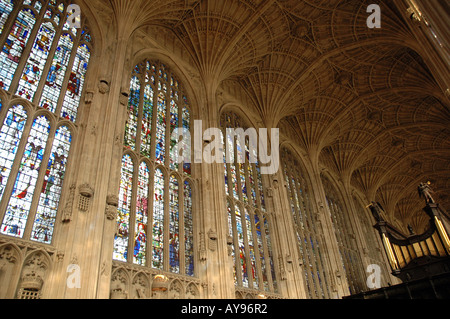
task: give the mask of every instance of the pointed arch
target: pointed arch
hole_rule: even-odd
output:
[[[184,275],[194,276],[194,222],[192,170],[189,164],[176,162],[172,150],[177,140],[170,138],[176,128],[190,128],[191,114],[188,100],[181,84],[173,71],[162,62],[144,59],[134,67],[131,73],[127,120],[125,124],[124,144],[124,154],[128,154],[141,162],[130,183],[134,186],[132,193],[137,199],[132,205],[130,212],[134,227],[130,231],[130,235],[134,242],[126,246],[134,247],[133,264]],[[113,256],[114,260],[129,261],[130,257],[119,259]]]

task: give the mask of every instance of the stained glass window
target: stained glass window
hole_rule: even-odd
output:
[[[123,156],[121,173],[119,197],[118,214],[117,220],[118,226],[114,244],[114,259],[123,261],[127,261],[130,216],[132,204],[133,179],[134,171],[134,163],[129,154]]]
[[[50,22],[46,22],[41,25],[37,36],[34,43],[29,57],[19,82],[19,86],[16,94],[28,100],[32,101],[38,85],[41,79],[42,75],[55,35],[55,30],[53,24]]]
[[[355,233],[354,227],[349,215],[344,209],[341,198],[336,188],[328,178],[322,175],[322,182],[326,195],[326,199],[333,223],[333,227],[338,243],[341,260],[349,286],[350,294],[356,294],[362,292],[367,288],[366,283],[367,276],[364,272],[364,266],[354,240],[348,235]]]
[[[233,268],[236,286],[274,293],[278,293],[277,280],[275,273],[272,250],[271,226],[268,219],[260,214],[265,212],[264,186],[259,163],[250,161],[251,158],[257,158],[257,150],[251,149],[249,137],[242,140],[231,134],[227,134],[227,129],[242,129],[246,131],[247,127],[243,126],[243,121],[234,113],[228,112],[221,115],[221,125],[224,137],[224,150],[228,149],[224,157],[225,181],[225,189],[227,196],[227,202],[229,235],[234,239],[230,250],[234,261]],[[243,154],[245,161],[239,164],[238,158]]]
[[[147,235],[148,211],[148,202],[149,188],[150,172],[148,166],[146,162],[142,162],[139,167],[138,187],[137,191],[136,212],[135,230],[134,243],[134,256],[133,263],[141,265],[145,265],[146,259]]]
[[[194,227],[193,183],[189,179],[192,173],[190,164],[176,162],[173,149],[178,140],[170,138],[175,129],[190,128],[191,117],[189,104],[182,86],[168,67],[161,62],[145,60],[134,68],[131,75],[127,120],[125,124],[124,149],[127,153],[146,160],[139,166],[139,175],[126,177],[133,190],[137,189],[137,203],[128,209],[129,218],[124,221],[119,218],[117,223],[123,223],[131,230],[131,221],[134,220],[134,227],[129,236],[134,239],[134,257],[113,255],[113,259],[128,262],[168,272],[191,276],[195,276]],[[186,149],[190,144],[183,140],[182,148]],[[149,168],[151,163],[153,171],[149,174]],[[122,163],[122,172],[127,164]]]
[[[323,257],[321,242],[320,243],[321,234],[316,224],[309,197],[309,192],[304,174],[301,169],[301,165],[288,149],[284,148],[282,151],[282,157],[283,169],[288,198],[290,205],[290,213],[293,219],[293,230],[296,235],[298,242],[297,246],[300,258],[302,258],[303,273],[306,290],[310,299],[325,298],[330,298],[331,294],[329,288],[328,278],[326,274]]]
[[[64,192],[64,184],[73,135],[72,129],[62,122],[59,115],[64,113],[64,117],[75,123],[90,55],[93,45],[86,21],[82,21],[80,29],[69,29],[64,18],[68,0],[42,2],[35,0],[0,0],[0,48],[0,90],[8,91],[9,96],[17,96],[29,102],[23,104],[9,105],[9,101],[3,101],[7,105],[0,110],[1,125],[0,136],[0,202],[6,209],[0,216],[2,223],[0,231],[5,234],[47,244],[52,243],[57,215]],[[80,79],[79,85],[73,90],[72,72]],[[77,93],[68,96],[67,91]]]
[[[13,0],[0,0],[0,34],[2,33],[4,26],[10,14],[14,7],[14,3]]]
[[[1,129],[0,136],[0,165],[1,169],[0,176],[0,199],[1,201],[13,164],[24,129],[27,119],[27,114],[22,105],[16,105],[9,109]]]
[[[164,175],[160,169],[157,169],[155,173],[154,190],[153,218],[152,231],[153,240],[152,243],[153,247],[152,260],[152,264],[153,268],[159,269],[163,269],[164,245],[164,186]]]
[[[40,116],[34,120],[19,170],[12,193],[1,228],[2,233],[21,238],[23,238],[24,232],[26,226],[29,213],[30,213],[33,196],[47,143],[50,130],[50,121],[44,116]]]
[[[57,129],[49,160],[44,177],[44,182],[42,188],[38,207],[32,232],[31,239],[37,241],[45,243],[51,243],[52,236],[57,212],[62,191],[62,188],[65,175],[67,161],[69,154],[72,139],[72,135],[68,127],[62,126]]]
[[[186,275],[193,276],[194,274],[194,227],[193,214],[192,191],[192,187],[190,181],[185,181],[184,186],[184,226],[185,248],[185,271]]]
[[[171,175],[169,183],[169,241],[170,271],[174,273],[179,273],[180,269],[179,268],[180,261],[179,260],[179,236],[180,232],[179,225],[179,209],[180,211],[179,202],[179,184],[177,178]]]

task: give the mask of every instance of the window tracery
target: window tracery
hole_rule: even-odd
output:
[[[302,261],[303,274],[307,292],[309,297],[313,299],[320,298],[330,298],[330,293],[329,288],[330,286],[324,262],[324,253],[322,244],[320,226],[316,220],[311,205],[309,192],[303,171],[300,170],[301,166],[289,150],[285,147],[282,151],[283,172],[285,180],[287,192],[294,223],[293,224],[298,243],[298,251]]]
[[[67,0],[50,0],[46,1],[30,0],[16,1],[0,0],[0,11],[0,89],[8,96],[14,95],[21,98],[11,101],[3,101],[0,110],[0,175],[0,218],[2,222],[0,230],[2,234],[48,244],[52,243],[56,218],[62,193],[73,136],[73,126],[77,126],[76,122],[87,70],[93,44],[87,24],[83,20],[81,29],[70,29],[64,18],[67,14]]]
[[[227,209],[229,236],[232,240],[229,249],[234,261],[234,266],[233,270],[236,286],[274,293],[278,293],[277,277],[275,272],[274,259],[272,248],[271,231],[270,221],[267,215],[263,182],[259,163],[250,163],[250,152],[257,158],[256,150],[250,148],[248,137],[245,141],[245,145],[241,145],[239,140],[227,134],[226,129],[242,128],[247,129],[242,121],[234,112],[222,113],[220,125],[223,131],[224,145],[229,144],[229,157],[232,161],[227,161],[227,155],[224,151],[225,188],[227,199]],[[245,154],[245,163],[238,163],[237,157],[241,154]]]
[[[119,198],[118,230],[115,237],[113,259],[182,275],[194,276],[194,226],[193,187],[190,164],[178,164],[174,159],[173,148],[175,141],[170,138],[175,128],[190,128],[190,107],[181,85],[168,67],[162,63],[145,60],[134,68],[130,83],[130,93],[128,105],[128,116],[125,127],[124,146],[125,153],[122,162]],[[130,256],[129,251],[134,252]]]
[[[353,294],[364,291],[366,286],[366,278],[362,262],[356,246],[355,233],[349,214],[346,212],[341,199],[336,189],[328,178],[322,176],[322,180],[326,196],[327,203],[331,216],[333,228],[337,239],[341,261],[343,266],[349,287],[350,293]]]

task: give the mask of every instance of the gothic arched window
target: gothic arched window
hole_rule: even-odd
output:
[[[180,164],[174,160],[173,147],[176,142],[170,138],[176,128],[190,129],[190,108],[182,87],[172,72],[162,63],[145,60],[134,68],[130,84],[130,93],[128,107],[128,116],[125,127],[124,146],[119,194],[118,231],[115,237],[113,259],[184,275],[194,276],[194,249],[193,188],[191,176],[191,164],[187,163]]]
[[[353,224],[348,212],[346,212],[341,199],[335,187],[329,179],[323,176],[322,177],[322,181],[324,188],[328,207],[331,214],[332,223],[337,240],[342,264],[345,271],[349,286],[350,293],[353,294],[361,292],[365,290],[366,280],[363,265],[356,244],[355,236],[356,232],[353,228]]]
[[[0,90],[6,96],[12,97],[3,100],[0,110],[0,217],[2,221],[0,233],[16,237],[48,244],[52,242],[56,217],[59,208],[71,145],[84,83],[91,52],[92,41],[84,19],[79,29],[71,28],[66,21],[68,1],[50,0],[46,1],[30,0],[16,1],[0,0]]]
[[[325,266],[320,229],[315,218],[311,205],[310,196],[306,180],[300,165],[296,159],[288,149],[284,148],[282,151],[282,159],[283,169],[287,192],[293,218],[293,226],[298,242],[298,246],[299,255],[302,259],[303,274],[307,292],[311,299],[322,298],[330,298],[329,283]]]
[[[251,156],[257,158],[257,148],[252,148],[248,137],[245,138],[245,145],[241,145],[243,141],[227,133],[227,129],[240,129],[247,130],[240,118],[234,113],[229,112],[221,115],[221,126],[224,138],[224,145],[229,145],[230,152],[228,161],[224,146],[225,189],[227,196],[227,207],[229,235],[233,240],[231,246],[231,252],[234,262],[234,274],[236,286],[270,292],[278,292],[277,281],[275,272],[272,246],[270,221],[267,216],[263,180],[259,163],[250,160]],[[237,159],[244,153],[244,162]]]

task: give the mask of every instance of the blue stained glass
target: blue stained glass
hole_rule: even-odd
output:
[[[66,166],[71,144],[72,136],[70,130],[65,126],[61,126],[56,132],[50,158],[47,166],[38,206],[31,236],[31,240],[49,244],[52,240],[53,232],[64,180],[65,176]]]
[[[85,76],[87,71],[88,65],[90,58],[90,49],[86,44],[82,44],[78,47],[77,51],[72,69],[70,73],[69,80],[61,112],[61,117],[69,120],[75,122],[77,117],[79,104],[81,99],[81,96],[85,80]]]
[[[32,30],[36,21],[35,13],[31,9],[27,8],[20,11],[8,37],[0,54],[0,88],[8,90],[11,84],[13,77],[18,66],[19,61],[29,39]]]
[[[21,163],[17,178],[13,188],[12,195],[9,202],[0,232],[9,235],[22,238],[23,234],[31,207],[33,196],[35,189],[50,129],[50,124],[48,120],[45,116],[40,116],[35,119],[30,134]]]
[[[133,76],[131,80],[130,87],[130,95],[128,105],[128,117],[125,128],[125,132],[124,145],[130,149],[135,150],[136,144],[137,130],[140,98],[141,86],[140,82],[137,76]]]
[[[142,162],[139,168],[138,189],[137,193],[136,212],[135,232],[134,245],[134,256],[133,263],[141,265],[145,265],[146,261],[147,234],[148,212],[149,177],[150,173],[148,166],[145,162]]]
[[[153,223],[152,234],[153,238],[152,245],[153,250],[152,257],[152,267],[158,269],[163,269],[164,233],[164,175],[160,169],[155,170],[154,191],[153,216]]]
[[[133,178],[134,165],[133,161],[129,155],[125,155],[122,159],[121,179],[120,180],[119,197],[118,214],[117,218],[118,230],[114,240],[114,248],[113,259],[121,261],[127,261],[128,253],[129,225],[132,200]]]
[[[164,164],[165,160],[166,132],[166,98],[164,93],[160,92],[158,96],[157,111],[156,135],[156,161],[160,163]]]
[[[27,118],[26,110],[20,105],[16,105],[9,109],[2,127],[0,134],[0,201],[1,199],[8,180],[17,151],[23,132]]]
[[[190,184],[187,180],[184,185],[184,222],[185,244],[185,265],[186,275],[190,276],[194,276],[194,238],[193,219],[192,188]]]
[[[0,0],[0,34],[2,33],[4,26],[9,16],[13,9],[14,5],[13,0]]]
[[[177,178],[171,175],[169,186],[169,257],[170,271],[174,273],[180,273],[180,266],[179,251],[180,247],[179,230],[179,210],[179,184]]]
[[[55,35],[55,31],[52,23],[46,22],[41,25],[33,46],[31,52],[20,80],[18,89],[16,94],[31,101],[32,101],[40,81]]]
[[[60,38],[57,47],[49,72],[46,79],[44,88],[40,103],[38,104],[42,107],[54,112],[56,111],[58,101],[62,88],[64,79],[68,66],[73,46],[73,37],[68,33],[63,33]]]

